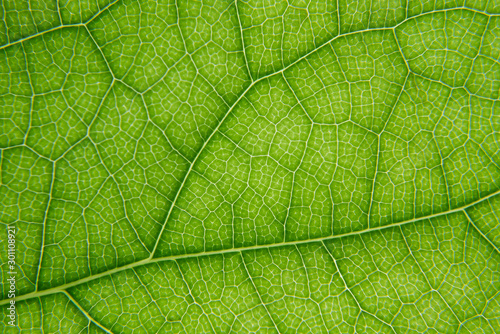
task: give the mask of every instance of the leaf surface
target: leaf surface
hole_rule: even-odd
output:
[[[246,332],[293,333],[496,333],[500,327],[500,3],[496,1],[296,1],[284,2],[256,1],[71,1],[3,2],[0,30],[0,147],[1,151],[0,218],[2,240],[7,240],[7,224],[16,226],[17,328],[3,326],[3,333],[242,333]],[[1,285],[0,318],[7,325],[9,284]],[[7,242],[1,254],[2,282],[7,282]]]

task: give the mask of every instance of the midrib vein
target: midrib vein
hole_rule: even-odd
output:
[[[304,240],[284,242],[267,245],[259,245],[221,250],[179,255],[169,256],[158,258],[149,258],[120,267],[116,268],[56,287],[23,295],[15,298],[16,301],[20,301],[40,297],[57,293],[63,293],[68,289],[94,280],[130,269],[145,265],[167,261],[203,256],[216,255],[268,248],[273,248],[282,246],[303,244],[315,242],[322,242],[344,237],[363,234],[421,221],[463,211],[500,194],[500,189],[478,200],[463,206],[443,212],[386,225],[352,232],[323,237]],[[0,306],[9,303],[11,299],[5,299],[0,301]]]

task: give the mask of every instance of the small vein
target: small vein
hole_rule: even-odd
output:
[[[474,228],[474,229],[478,231],[483,238],[495,249],[498,254],[500,254],[500,251],[498,247],[482,232],[474,222],[470,216],[466,209],[463,210],[463,211],[469,222]]]
[[[462,322],[458,316],[452,308],[445,299],[444,299],[439,290],[439,286],[437,289],[434,288],[428,279],[426,273],[422,268],[413,253],[410,247],[407,242],[406,237],[400,225],[399,229],[405,243],[407,249],[410,255],[413,259],[417,265],[425,280],[431,290],[431,292],[435,292],[441,299],[448,308],[453,314],[455,316],[459,323],[463,323]]]
[[[0,50],[4,49],[17,44],[22,43],[26,41],[46,34],[54,31],[70,27],[80,27],[85,26],[88,24],[110,7],[118,2],[120,0],[115,0],[100,10],[96,13],[89,19],[85,22],[81,23],[69,24],[63,24],[59,11],[59,4],[57,4],[59,18],[62,22],[57,26],[53,27],[43,31],[38,32],[29,36],[24,37],[0,46]],[[1,21],[5,24],[5,18]],[[5,15],[5,9],[4,11],[4,17]]]
[[[189,292],[189,294],[192,298],[193,299],[193,303],[197,305],[205,312],[207,311],[203,308],[202,304],[197,301],[196,298],[192,292],[192,290],[187,280],[185,279],[184,274],[177,261],[174,261],[176,265],[181,276],[182,281],[184,282]],[[204,313],[206,316],[211,328],[214,334],[216,332],[213,326],[212,321],[209,316],[208,313]],[[199,267],[199,262],[198,265]]]
[[[235,0],[236,15],[238,19],[238,26],[240,34],[240,37],[242,44],[243,53],[245,62],[245,66],[247,70],[248,76],[253,84],[254,80],[251,73],[247,55],[246,56],[246,51],[242,26],[240,15],[239,13],[238,0]]]
[[[393,329],[392,325],[381,319],[379,317],[372,313],[366,310],[362,307],[361,306],[355,296],[350,289],[347,284],[337,264],[336,260],[324,242],[323,240],[322,242],[322,246],[324,247],[331,258],[340,277],[345,287],[345,291],[349,291],[348,292],[356,303],[356,304],[359,309],[360,313],[358,314],[358,318],[361,313],[363,313],[363,312],[372,316],[379,321],[383,323]]]
[[[309,274],[308,269],[305,264],[304,260],[303,255],[297,245],[294,245],[296,250],[298,253],[300,257],[302,265],[306,274],[307,283],[308,289],[308,298],[315,303],[318,308],[322,321],[324,327],[328,332],[328,328],[325,321],[323,312],[322,311],[319,303],[311,297],[311,290]]]
[[[64,290],[62,292],[78,309],[89,321],[89,322],[93,323],[101,329],[107,333],[112,334],[111,330],[108,329],[97,321],[79,304],[73,297],[70,293]]]
[[[242,262],[243,266],[247,275],[248,275],[250,281],[258,297],[261,304],[262,304],[274,325],[278,333],[280,332],[278,328],[274,319],[268,309],[266,304],[264,303],[258,290],[249,272],[245,261],[243,255],[241,251],[239,252]]]
[[[43,221],[42,226],[42,239],[40,247],[40,253],[39,260],[35,282],[35,288],[38,292],[40,274],[42,267],[43,255],[44,257],[45,243],[46,226],[47,224],[48,214],[53,198],[53,193],[55,177],[56,169],[55,163],[52,162],[51,165],[52,169],[52,173],[50,186],[49,191],[49,198],[47,202],[47,205],[44,211]]]

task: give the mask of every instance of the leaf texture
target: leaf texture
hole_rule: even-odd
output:
[[[7,241],[7,225],[16,226],[17,327],[8,326],[7,242],[1,253],[0,327],[3,333],[494,333],[500,332],[500,1],[470,1],[268,1],[162,0],[16,1],[2,1],[0,32],[0,236]]]

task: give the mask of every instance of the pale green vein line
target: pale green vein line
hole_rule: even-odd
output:
[[[204,305],[203,301],[198,302],[197,299],[198,299],[193,292],[193,288],[190,285],[188,281],[185,277],[184,273],[178,262],[179,261],[175,261],[182,279],[188,289],[190,295],[193,299],[194,303],[200,307],[202,309],[213,332],[215,334],[217,333],[212,322],[212,320],[204,306]],[[197,262],[198,267],[201,273],[203,270],[200,265],[198,260]],[[203,277],[203,273],[202,274]]]
[[[117,3],[120,0],[116,0],[112,2],[105,6],[101,9],[85,22],[84,23],[84,24],[88,24],[94,20],[96,18],[102,13]]]
[[[249,85],[246,89],[229,109],[224,116],[215,129],[205,141],[190,165],[174,198],[168,212],[154,247],[149,258],[152,259],[157,249],[161,239],[161,237],[167,225],[169,219],[180,195],[189,176],[196,162],[213,136],[217,133],[220,127],[228,116],[238,103],[253,86],[254,85]]]
[[[77,23],[79,24],[70,24],[62,26],[57,26],[38,33],[20,39],[5,45],[0,46],[0,50],[5,49],[9,47],[29,40],[49,33],[55,31],[69,27],[80,27],[85,25],[81,23]]]
[[[93,323],[101,329],[107,333],[112,334],[112,332],[97,321],[73,298],[73,296],[66,291],[62,291],[62,292],[78,309],[89,321]]]
[[[410,73],[408,72],[406,76],[400,91],[396,100],[385,122],[384,126],[380,132],[377,136],[377,151],[375,169],[374,173],[371,187],[371,191],[370,202],[368,210],[368,228],[372,227],[371,226],[371,220],[372,215],[371,214],[373,206],[376,182],[377,177],[379,169],[379,165],[381,152],[381,137],[390,121],[398,104],[405,89]]]
[[[491,296],[487,302],[485,304],[483,308],[479,314],[482,316],[484,316],[485,311],[490,307],[489,303],[495,303],[497,297],[500,296],[500,290],[495,293],[495,294]],[[500,319],[500,317],[496,317],[496,319]],[[492,306],[492,308],[495,308],[495,306]],[[495,319],[494,317],[493,319]]]
[[[417,266],[424,277],[426,281],[429,286],[429,288],[433,290],[432,284],[429,281],[425,273],[417,259],[414,255],[412,250],[409,245],[406,239],[407,239],[407,237],[404,233],[404,232],[400,225],[399,230],[402,236],[407,249],[408,250],[410,255],[413,259],[417,265]]]
[[[0,50],[4,49],[17,44],[22,43],[26,41],[46,34],[57,30],[66,28],[71,27],[80,27],[85,26],[95,19],[97,17],[106,10],[118,2],[120,0],[116,0],[104,7],[96,13],[89,19],[83,23],[67,24],[61,24],[43,31],[38,32],[32,35],[21,38],[17,40],[4,45],[0,46]],[[6,22],[3,19],[2,22]]]
[[[376,30],[382,30],[393,29],[401,25],[410,20],[426,15],[437,13],[450,11],[463,9],[476,13],[486,15],[490,17],[495,17],[500,16],[500,14],[489,13],[471,8],[465,7],[456,7],[440,10],[436,10],[423,13],[408,18],[393,26],[395,27],[374,28],[370,28],[362,30],[355,31],[343,34],[341,34],[339,29],[339,35],[333,38],[333,39],[314,49],[312,52],[316,51],[324,45],[329,43],[335,38],[362,32]],[[119,1],[117,0],[105,7],[84,23],[72,24],[68,24],[51,28],[26,37],[22,38],[10,43],[0,46],[0,50],[4,49],[11,46],[43,35],[50,32],[69,27],[85,26],[92,21],[97,17],[103,12]],[[302,59],[303,57],[299,58]]]
[[[359,310],[359,314],[358,314],[356,322],[358,322],[359,318],[359,317],[363,312],[371,316],[388,326],[394,330],[393,326],[390,324],[379,318],[379,317],[372,313],[364,309],[359,303],[359,302],[356,297],[347,284],[340,269],[337,264],[337,262],[333,255],[328,248],[324,242],[325,241],[321,241],[322,245],[332,260],[339,275],[344,285],[345,289],[345,291],[349,293],[355,302]]]
[[[192,56],[192,54],[196,53],[197,51],[198,50],[194,50],[191,54],[188,49],[185,38],[179,23],[180,17],[179,10],[178,1],[176,0],[175,3],[177,22],[178,27],[179,25],[179,31],[181,39],[183,43],[184,48],[188,57],[195,68],[197,73],[197,76],[199,76],[204,80],[206,84],[210,86],[212,90],[228,108],[229,106],[226,101],[219,93],[215,88],[210,82],[208,78],[205,77],[199,69],[198,66],[194,60]],[[127,76],[130,70],[131,69],[129,69],[124,76],[125,77]],[[139,57],[139,52],[137,55],[136,53],[136,58]],[[196,80],[196,77],[193,82],[193,85]],[[190,96],[191,94],[191,89],[189,94]],[[135,64],[135,59],[134,62]]]
[[[260,302],[266,311],[270,318],[278,333],[279,333],[279,330],[273,317],[269,311],[266,304],[264,303],[258,290],[249,272],[242,253],[240,250],[240,256],[242,261],[243,267],[244,267],[247,274],[252,285],[253,286],[258,297]]]
[[[436,292],[441,299],[448,308],[454,315],[460,323],[462,323],[456,314],[451,307],[443,297],[439,291],[433,288],[433,287],[427,276],[425,271],[424,271],[416,257],[414,255],[406,239],[407,238],[403,231],[403,230],[400,225],[399,229],[402,236],[407,249],[408,250],[410,255],[415,262],[420,271],[429,287],[431,292]],[[428,292],[429,291],[425,291],[422,295]]]
[[[33,109],[35,93],[32,80],[29,69],[28,62],[28,57],[25,48],[24,44],[21,45],[21,46],[23,53],[24,61],[24,65],[27,73],[28,81],[30,87],[31,93],[30,99],[29,108],[28,122],[29,126],[26,131],[24,135],[23,141],[23,145],[26,145],[28,138],[29,133],[33,123]]]
[[[278,243],[274,244],[243,247],[189,254],[176,255],[157,258],[147,258],[137,262],[132,263],[90,276],[56,287],[16,297],[16,301],[26,300],[31,298],[40,297],[63,291],[64,290],[106,276],[114,274],[143,265],[178,259],[238,252],[266,248],[273,248],[282,246],[303,244],[326,241],[344,237],[363,234],[417,222],[463,211],[500,194],[499,190],[467,205],[439,213],[377,227],[336,235],[311,239]],[[0,306],[10,303],[10,299],[5,299],[0,301]]]
[[[463,211],[465,215],[470,223],[491,246],[500,254],[500,251],[498,247],[483,233],[473,221],[469,214],[467,212],[465,208]]]
[[[309,298],[317,307],[319,311],[321,317],[322,323],[326,331],[328,331],[328,327],[324,318],[324,315],[320,305],[316,300],[311,297],[311,289],[315,287],[311,287],[311,283],[310,274],[308,269],[305,263],[303,255],[297,245],[294,245],[296,250],[298,253],[301,260],[302,268],[303,266],[306,276],[307,283],[308,289],[308,294],[307,298]]]
[[[336,0],[336,8],[337,22],[337,26],[338,32],[337,30],[337,35],[340,35],[341,33],[341,20],[340,9],[340,5],[339,7],[340,1],[338,0]]]
[[[436,289],[433,287],[427,276],[426,271],[424,271],[416,257],[414,255],[406,239],[406,235],[404,234],[403,230],[400,225],[399,230],[405,243],[406,247],[409,252],[410,256],[412,257],[423,276],[426,282],[431,289],[431,291],[435,292],[442,300],[443,302],[453,314],[456,318],[458,322],[462,324],[462,322],[456,313],[443,296],[439,290],[439,287]]]
[[[10,38],[8,34],[9,29],[8,28],[6,21],[6,13],[7,13],[4,0],[2,1],[0,5],[2,10],[2,15],[1,22],[4,28],[5,34],[5,36],[7,40],[7,44],[11,43],[10,42]]]
[[[49,197],[46,208],[44,211],[42,227],[42,239],[41,241],[39,261],[35,281],[35,291],[38,291],[39,285],[39,280],[42,267],[42,263],[45,252],[44,252],[46,244],[46,229],[49,209],[51,205],[53,198],[54,184],[56,173],[56,164],[52,162],[52,173],[50,186],[49,191]]]
[[[103,59],[109,72],[114,80],[115,81],[116,80],[114,72],[113,72],[111,67],[100,46],[95,39],[91,32],[88,28],[87,26],[84,26],[86,31]],[[128,85],[126,86],[130,88]]]
[[[59,25],[63,25],[63,20],[61,14],[60,2],[58,1],[57,0],[56,5],[57,13],[59,21]]]
[[[481,96],[477,94],[472,93],[467,87],[463,86],[456,87],[448,84],[444,82],[425,76],[414,71],[410,71],[412,74],[416,76],[431,82],[437,83],[446,87],[450,89],[451,90],[455,90],[459,88],[463,88],[468,94],[472,96],[479,97],[479,98],[494,102],[496,102],[499,100],[489,97],[485,96]]]
[[[318,50],[323,46],[328,44],[338,38],[349,35],[359,33],[360,31],[357,32],[349,33],[337,36],[326,42],[322,45],[312,50],[280,70],[264,76],[253,82],[245,89],[234,103],[228,110],[220,121],[215,129],[205,141],[190,165],[174,198],[168,212],[152,252],[151,253],[150,260],[154,257],[164,231],[178,199],[191,172],[198,159],[211,139],[218,131],[221,126],[247,92],[255,86],[259,82],[276,75],[282,74],[288,69]],[[384,28],[375,30],[389,30]],[[371,31],[375,29],[367,29]],[[107,64],[109,69],[109,65]]]
[[[228,110],[215,129],[205,141],[190,165],[174,198],[170,207],[163,225],[150,257],[152,259],[157,249],[161,239],[161,237],[166,227],[173,210],[188,178],[196,162],[212,138],[218,131],[220,127],[245,95],[251,89],[258,83],[267,79],[275,75],[279,75],[283,73],[288,69],[318,50],[323,46],[342,36],[354,34],[358,32],[337,36],[326,42],[318,48],[316,48],[280,70],[264,76],[253,82],[244,90],[238,98]],[[389,30],[387,29],[376,29],[379,30]]]
[[[42,313],[42,315],[44,311],[43,305],[40,298],[37,298],[36,300],[40,309],[40,313]],[[44,324],[44,319],[43,315],[41,317],[40,315],[40,328],[42,332],[43,333],[44,333],[43,328],[45,327]]]
[[[448,179],[448,174],[445,167],[445,160],[443,157],[442,151],[443,151],[441,146],[439,142],[436,137],[437,136],[433,136],[433,140],[436,146],[440,159],[440,168],[442,172],[446,187],[447,205],[448,208],[452,207],[451,206],[451,201],[452,197],[450,191],[451,188]],[[445,117],[444,112],[448,106],[451,99],[452,94],[452,90],[451,89],[447,98],[446,103],[441,114],[441,115],[435,125],[433,130],[433,134],[435,132],[436,128],[443,118]]]
[[[197,299],[193,293],[191,287],[186,279],[184,274],[178,262],[174,261],[177,267],[182,280],[185,284],[185,285],[189,292],[189,294],[192,298],[193,299],[193,303],[199,306],[203,311],[212,330],[214,334],[216,334],[216,332],[213,326],[212,321],[209,316],[206,312],[205,308],[203,307],[203,303],[198,302]],[[199,267],[199,263],[198,261],[198,265]]]
[[[245,66],[249,77],[251,82],[255,81],[254,80],[250,70],[250,68],[247,55],[246,54],[245,44],[244,39],[243,31],[239,11],[238,4],[238,0],[235,0],[236,15],[238,19],[238,26],[240,34],[240,38],[242,43],[242,48],[245,61]]]

